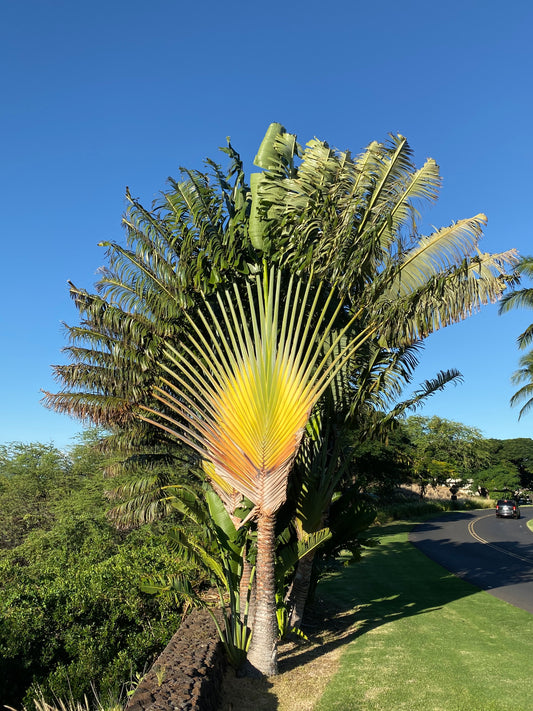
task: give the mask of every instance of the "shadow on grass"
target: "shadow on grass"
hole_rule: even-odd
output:
[[[335,670],[325,658],[327,654],[346,646],[372,630],[389,623],[416,615],[422,615],[442,608],[451,603],[479,592],[479,588],[459,578],[428,558],[409,541],[409,533],[416,522],[396,521],[374,529],[374,536],[381,541],[375,548],[366,550],[362,561],[350,566],[343,566],[342,562],[319,583],[316,602],[306,616],[304,630],[310,642],[299,641],[280,644],[279,671],[298,685],[307,674],[324,673],[328,679]],[[256,711],[276,711],[280,706],[271,688],[277,684],[265,679],[261,681],[262,696],[249,706]],[[421,531],[423,539],[439,527],[439,523],[425,517]],[[447,513],[448,521],[461,518],[469,521],[477,516],[469,512]],[[246,680],[237,680],[245,683],[237,692],[240,698],[249,698],[246,688]],[[282,696],[293,693],[286,686]],[[237,705],[222,707],[237,709]]]
[[[478,588],[458,578],[427,558],[406,539],[413,524],[409,522],[394,522],[377,531],[376,538],[383,540],[377,547],[366,553],[362,561],[329,574],[318,586],[317,600],[303,629],[311,639],[324,638],[324,644],[307,648],[304,643],[285,657],[280,654],[280,670],[286,671],[313,660],[337,648],[348,644],[369,631],[382,625],[403,618],[427,613],[441,608],[453,601],[479,592]]]

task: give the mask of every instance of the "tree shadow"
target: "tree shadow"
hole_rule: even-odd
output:
[[[478,593],[481,586],[468,582],[426,556],[418,542],[427,539],[431,532],[438,532],[439,522],[428,520],[416,526],[418,541],[415,545],[404,535],[413,529],[414,523],[403,521],[387,524],[383,531],[387,538],[386,544],[375,548],[357,564],[346,567],[340,565],[319,584],[315,603],[307,610],[303,630],[309,639],[308,643],[301,639],[280,645],[279,664],[280,674],[291,672],[353,642],[366,633],[392,621],[441,609],[449,603]],[[275,711],[278,707],[277,699],[271,693],[272,684],[265,679],[260,682],[264,693],[260,705],[255,702],[250,707],[257,711]],[[438,549],[451,551],[452,558],[462,548],[471,555],[476,542],[456,544],[446,539],[438,543]],[[510,562],[505,569],[510,584],[524,578],[524,571],[517,571]],[[447,521],[476,519],[476,514],[468,512],[447,513]],[[247,698],[247,690],[241,686],[241,698]],[[475,567],[481,570],[486,563],[482,560]],[[533,570],[525,575],[533,581]],[[375,537],[380,539],[380,529],[376,528]],[[224,706],[224,711],[239,708]],[[533,559],[531,547],[527,554]]]
[[[222,694],[219,700],[218,711],[240,711],[244,708],[254,709],[254,711],[276,711],[279,707],[277,699],[271,692],[273,685],[267,678],[238,677],[234,670],[230,668],[226,672],[223,684]]]
[[[318,586],[319,597],[304,625],[304,630],[314,644],[300,646],[285,657],[280,654],[280,669],[289,670],[313,660],[353,641],[375,628],[398,619],[427,613],[440,609],[452,601],[477,593],[479,589],[461,579],[429,560],[408,541],[399,540],[375,550],[369,561],[362,561],[330,575]],[[400,522],[386,525],[386,536],[404,534],[412,528],[412,523]],[[322,639],[323,643],[317,644]]]

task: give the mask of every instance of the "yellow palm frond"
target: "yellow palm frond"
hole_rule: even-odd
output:
[[[373,331],[370,327],[348,339],[346,334],[356,316],[341,330],[335,332],[334,325],[343,307],[342,303],[332,304],[335,291],[324,297],[320,287],[312,293],[310,279],[306,286],[293,278],[282,290],[282,274],[273,270],[256,279],[255,289],[248,285],[246,301],[235,286],[233,293],[226,291],[214,305],[206,302],[206,308],[197,314],[197,318],[189,317],[191,332],[179,351],[169,345],[166,352],[168,363],[162,365],[168,375],[154,394],[166,406],[162,412],[148,411],[161,416],[164,421],[145,418],[170,432],[194,448],[209,464],[210,478],[224,480],[229,492],[234,489],[268,512],[275,512],[285,499],[286,481],[312,408],[337,371]]]

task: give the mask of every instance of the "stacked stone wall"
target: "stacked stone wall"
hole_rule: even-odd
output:
[[[157,659],[151,669],[145,676],[128,702],[125,711],[214,711],[218,708],[225,665],[224,649],[211,616],[206,610],[194,610],[186,618],[165,649]]]

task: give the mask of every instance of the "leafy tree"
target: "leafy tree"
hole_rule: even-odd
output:
[[[245,660],[251,637],[248,622],[251,585],[247,585],[241,598],[241,581],[246,557],[247,539],[247,528],[239,516],[229,514],[222,501],[212,489],[205,489],[204,500],[198,496],[198,492],[188,487],[171,486],[167,493],[172,506],[187,518],[200,525],[202,532],[202,540],[191,538],[184,526],[176,526],[167,534],[170,544],[180,558],[194,563],[196,567],[204,570],[211,584],[218,589],[224,625],[221,629],[217,615],[212,615],[230,662],[239,669]],[[177,594],[198,605],[206,606],[202,596],[184,575],[170,575],[166,572],[156,576],[148,576],[142,587],[143,591],[160,595]]]
[[[531,489],[533,485],[533,440],[529,438],[516,438],[503,440],[493,439],[488,440],[490,448],[491,461],[495,464],[504,464],[511,463],[516,469],[519,476],[520,483],[520,487],[526,489]]]
[[[363,438],[358,431],[354,431],[353,461],[352,467],[353,475],[352,484],[357,485],[360,491],[373,491],[382,499],[386,499],[392,495],[396,487],[409,481],[412,475],[412,470],[409,457],[409,449],[410,441],[401,422],[396,427],[388,432],[386,439],[375,437],[369,437]]]
[[[502,493],[508,494],[513,493],[519,489],[520,485],[520,481],[516,467],[510,462],[503,461],[475,473],[473,477],[473,486],[482,494],[494,497]]]
[[[33,529],[47,529],[52,525],[54,518],[54,506],[56,502],[58,490],[72,487],[72,463],[67,456],[51,445],[37,443],[25,444],[15,442],[7,445],[0,445],[0,548],[11,548],[19,545]]]
[[[448,478],[464,482],[472,477],[477,471],[486,467],[490,461],[490,452],[488,442],[483,437],[478,429],[456,422],[437,417],[429,417],[411,416],[406,420],[405,430],[412,443],[411,456],[416,479],[421,487],[422,497],[428,485],[444,484]]]

